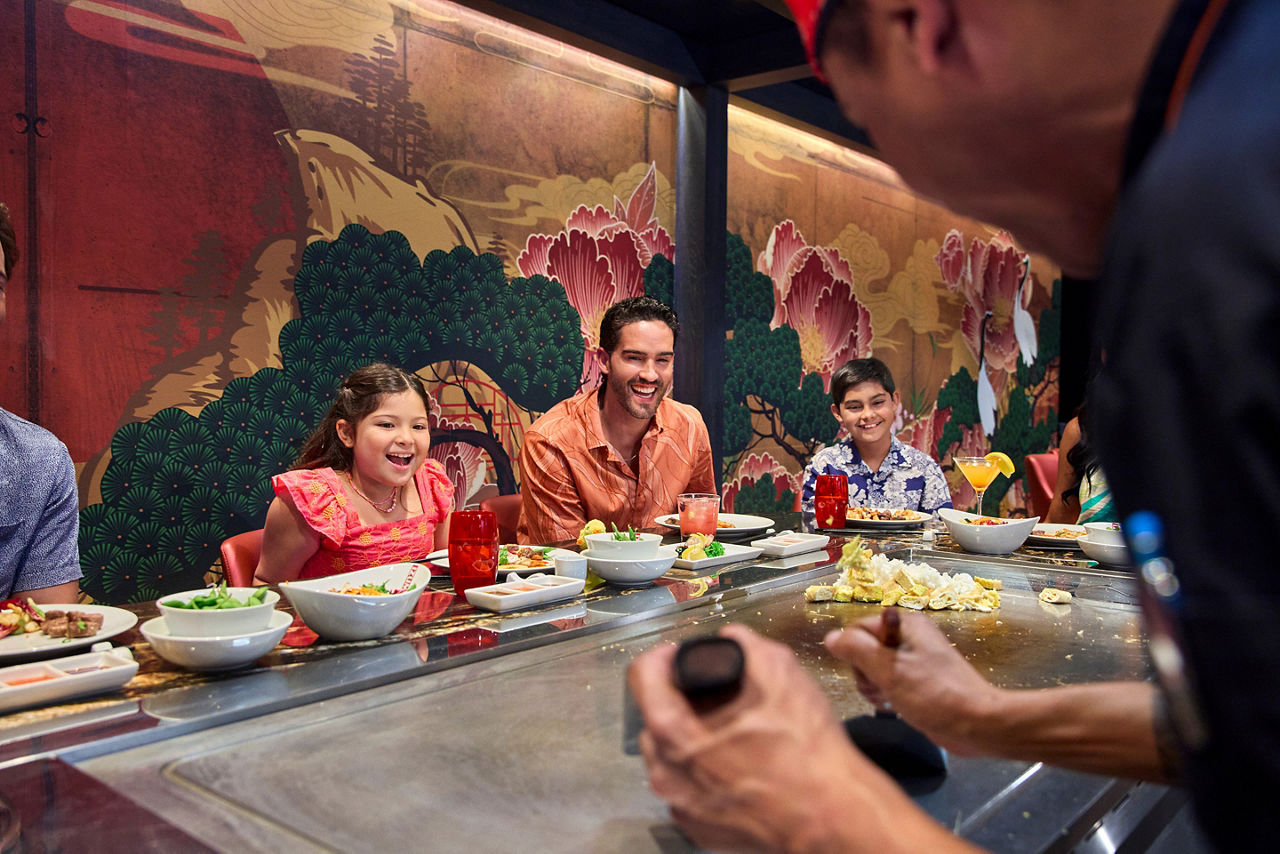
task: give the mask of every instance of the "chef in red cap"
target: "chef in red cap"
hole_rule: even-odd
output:
[[[1095,337],[1108,356],[1090,396],[1091,425],[1136,561],[1156,681],[1079,684],[1034,691],[998,688],[966,662],[926,614],[907,613],[898,623],[875,615],[825,637],[827,650],[850,665],[859,688],[876,706],[891,709],[955,755],[981,754],[1122,777],[1186,783],[1210,842],[1223,851],[1269,850],[1275,843],[1270,802],[1280,787],[1280,599],[1272,538],[1246,534],[1223,508],[1247,508],[1254,519],[1280,518],[1280,349],[1274,342],[1280,307],[1280,22],[1280,2],[1264,0],[788,0],[812,66],[831,88],[845,116],[868,132],[881,157],[918,191],[964,214],[1010,229],[1023,245],[1052,257],[1069,276],[1097,278],[1100,301]],[[966,849],[850,744],[827,698],[787,648],[737,625],[721,630],[744,648],[743,687],[731,701],[698,714],[672,684],[673,648],[657,646],[634,661],[628,679],[647,724],[640,741],[652,787],[690,837],[704,847],[798,851],[945,851]],[[1182,462],[1206,455],[1229,462],[1229,476],[1190,476]]]

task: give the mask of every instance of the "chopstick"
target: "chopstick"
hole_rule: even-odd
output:
[[[896,607],[886,607],[882,612],[880,628],[880,641],[884,647],[896,649],[901,645],[901,619]],[[899,717],[890,704],[886,702],[884,706],[875,708],[874,716],[878,719],[893,718]]]
[[[901,619],[896,607],[883,608],[880,629],[880,640],[883,646],[890,648],[898,648],[901,643]]]

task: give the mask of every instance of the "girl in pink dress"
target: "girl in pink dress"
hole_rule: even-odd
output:
[[[426,457],[430,446],[427,392],[418,377],[380,362],[355,371],[344,381],[328,414],[305,443],[293,470],[272,478],[276,496],[268,510],[256,580],[270,583],[316,577],[420,558],[432,551],[436,542],[447,542],[448,519],[453,503],[453,487],[439,463]]]

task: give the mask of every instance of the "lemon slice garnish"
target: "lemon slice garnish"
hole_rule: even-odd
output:
[[[985,455],[985,459],[994,463],[1002,474],[1007,477],[1012,477],[1016,468],[1011,458],[1006,454],[1002,452],[992,452]]]

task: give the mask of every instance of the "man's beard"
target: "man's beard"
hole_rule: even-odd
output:
[[[654,384],[655,391],[651,404],[644,404],[636,400],[632,395],[629,387],[630,383],[619,380],[612,374],[606,374],[607,393],[614,397],[628,414],[637,419],[648,420],[654,416],[660,402],[666,395],[669,389],[669,385],[663,385],[660,381]]]

